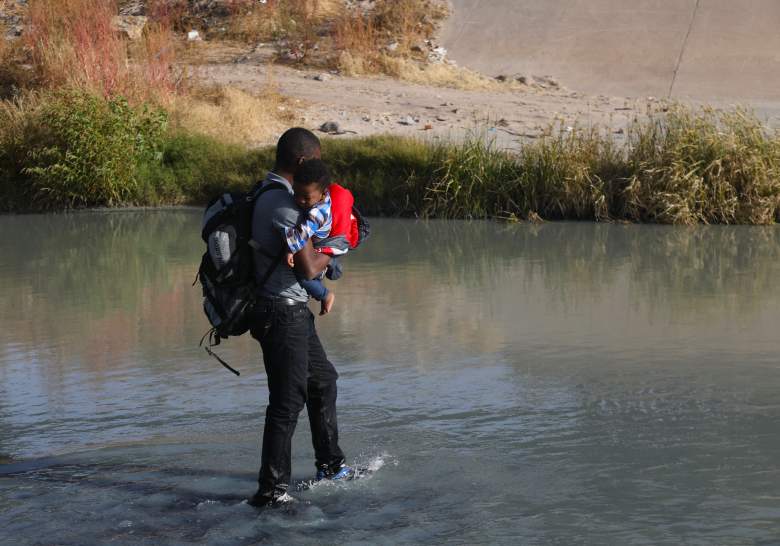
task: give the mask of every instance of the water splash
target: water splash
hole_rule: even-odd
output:
[[[398,463],[396,459],[386,452],[366,458],[359,456],[352,462],[355,472],[352,478],[341,480],[308,480],[300,482],[296,486],[296,491],[302,491],[326,487],[345,487],[356,480],[365,481],[370,479],[386,464],[391,461],[396,467]]]

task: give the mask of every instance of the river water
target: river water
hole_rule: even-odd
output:
[[[780,544],[780,335],[780,229],[748,227],[674,227],[583,224],[509,225],[487,223],[375,220],[373,239],[345,260],[346,276],[332,286],[338,296],[333,314],[317,321],[322,339],[340,373],[339,404],[342,444],[352,462],[373,468],[371,477],[348,483],[304,487],[314,472],[307,419],[302,416],[293,446],[294,505],[259,513],[242,501],[254,491],[266,392],[259,351],[251,339],[230,339],[220,354],[243,373],[235,378],[196,346],[207,327],[193,281],[201,249],[198,211],[167,211],[0,217],[0,544],[460,544],[729,545]]]

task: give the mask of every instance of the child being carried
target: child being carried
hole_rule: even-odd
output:
[[[311,297],[321,302],[321,315],[330,313],[335,301],[335,295],[322,282],[323,275],[334,281],[341,277],[341,266],[337,258],[357,246],[359,242],[358,220],[353,214],[354,197],[351,192],[338,184],[332,182],[327,166],[322,160],[312,159],[303,163],[296,174],[293,183],[294,197],[297,205],[307,213],[306,218],[301,224],[286,230],[286,240],[290,251],[287,255],[287,262],[292,268],[294,264],[294,254],[303,248],[310,239],[316,251],[332,256],[329,267],[313,280],[298,279],[300,283]]]

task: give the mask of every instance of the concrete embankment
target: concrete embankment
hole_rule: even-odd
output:
[[[761,108],[780,103],[780,0],[452,0],[453,12],[443,31],[443,43],[457,63],[490,75],[509,74],[553,75],[564,85],[586,93],[744,103]]]

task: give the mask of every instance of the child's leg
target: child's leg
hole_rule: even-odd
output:
[[[318,301],[322,301],[328,296],[328,290],[320,279],[307,280],[299,279],[300,284],[307,292],[311,297]]]
[[[343,273],[343,269],[341,264],[337,257],[333,256],[326,270],[326,277],[329,279],[334,281],[339,279]]]

